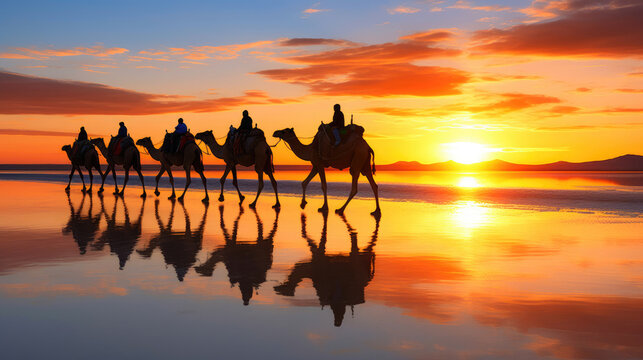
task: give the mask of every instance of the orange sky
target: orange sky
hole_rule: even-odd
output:
[[[71,142],[77,129],[84,124],[91,136],[115,134],[118,121],[125,121],[134,138],[149,136],[160,142],[165,129],[172,130],[178,117],[183,117],[193,132],[212,129],[217,137],[224,136],[230,124],[237,126],[244,108],[268,135],[279,128],[294,127],[300,136],[312,136],[319,123],[331,121],[333,103],[341,103],[348,122],[352,114],[356,122],[364,126],[378,163],[414,160],[426,163],[455,159],[447,143],[481,143],[484,154],[478,160],[497,158],[519,163],[542,163],[560,160],[581,161],[609,158],[628,153],[643,154],[642,98],[643,94],[643,6],[639,1],[537,0],[530,2],[501,2],[429,1],[430,5],[382,8],[374,3],[354,24],[343,23],[343,15],[355,9],[323,8],[302,9],[292,20],[284,16],[284,30],[275,25],[264,32],[257,23],[226,37],[222,34],[205,42],[199,29],[185,29],[185,38],[168,43],[161,33],[156,40],[142,35],[112,35],[106,44],[88,42],[77,34],[63,40],[65,24],[55,31],[0,42],[0,163],[66,163],[61,145]],[[301,163],[285,146],[275,148],[276,164]],[[107,40],[110,28],[99,29]],[[221,163],[210,155],[206,163]]]

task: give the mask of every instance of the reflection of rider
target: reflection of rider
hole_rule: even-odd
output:
[[[249,115],[248,111],[244,110],[242,114],[243,116],[239,128],[237,129],[238,133],[235,139],[233,148],[235,153],[243,152],[243,146],[241,146],[252,129],[252,119]]]
[[[330,125],[335,138],[334,146],[339,146],[341,139],[339,130],[345,128],[345,122],[344,115],[340,109],[340,105],[335,103],[334,108],[334,112],[333,119]]]
[[[374,276],[374,266],[375,254],[373,249],[377,240],[379,225],[379,220],[376,219],[375,229],[367,246],[361,251],[357,245],[357,233],[350,225],[342,215],[342,219],[346,224],[351,240],[351,250],[349,255],[326,254],[327,226],[327,214],[324,214],[324,222],[320,239],[318,244],[308,236],[306,229],[306,217],[302,214],[302,236],[308,243],[311,253],[311,260],[298,262],[292,269],[286,281],[274,288],[278,294],[286,296],[294,296],[295,290],[298,285],[303,279],[308,278],[312,280],[315,289],[321,306],[330,305],[334,315],[334,326],[341,326],[347,306],[353,306],[365,302],[365,288]]]

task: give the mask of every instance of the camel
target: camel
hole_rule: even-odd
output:
[[[132,166],[138,174],[143,188],[142,198],[146,197],[144,178],[141,172],[140,152],[136,146],[131,146],[126,149],[119,155],[113,155],[113,149],[108,150],[103,139],[101,138],[93,138],[90,142],[96,146],[108,163],[108,167],[103,175],[101,187],[98,192],[102,194],[105,180],[110,171],[112,172],[115,185],[115,190],[113,194],[123,196],[129,177],[129,171]],[[124,183],[120,192],[118,188],[115,169],[115,165],[121,165],[125,171]],[[132,139],[128,137],[129,138],[123,140]]]
[[[226,178],[229,172],[232,172],[233,178],[233,183],[238,193],[241,204],[245,198],[241,193],[238,186],[236,167],[237,164],[248,167],[253,165],[258,176],[258,185],[256,197],[254,201],[248,206],[254,208],[264,185],[263,180],[263,173],[267,174],[275,191],[276,203],[271,207],[276,208],[280,207],[277,188],[277,183],[273,175],[274,169],[272,161],[272,150],[265,140],[265,138],[255,143],[253,154],[242,154],[235,156],[231,141],[226,141],[223,145],[219,145],[211,130],[196,134],[195,138],[204,142],[211,150],[214,156],[225,161],[226,165],[225,171],[220,180],[221,187],[219,201],[224,201],[223,191]]]
[[[72,165],[72,169],[69,177],[69,181],[65,191],[70,192],[70,185],[74,172],[77,170],[83,185],[82,192],[85,193],[86,191],[91,193],[93,185],[93,177],[92,168],[95,168],[99,173],[102,178],[103,176],[100,165],[98,154],[93,146],[85,151],[82,159],[74,159],[73,157],[71,145],[64,145],[62,148],[66,153]],[[86,188],[80,167],[84,166],[88,171],[90,179],[90,186],[88,190]]]
[[[297,262],[284,282],[274,287],[275,293],[285,296],[294,296],[299,283],[307,278],[311,279],[322,307],[330,305],[334,315],[334,325],[338,327],[342,324],[347,305],[351,307],[365,302],[365,288],[373,278],[375,273],[375,255],[374,248],[377,241],[379,229],[379,218],[375,219],[375,227],[368,245],[362,249],[358,248],[357,233],[342,214],[341,218],[347,227],[351,241],[351,247],[350,254],[326,254],[327,230],[327,222],[328,214],[323,212],[323,225],[318,245],[308,234],[306,228],[306,214],[301,215],[301,236],[308,244],[311,254],[310,260]]]
[[[156,187],[154,193],[158,196],[160,193],[158,189],[159,181],[163,173],[167,171],[172,188],[172,194],[168,199],[175,199],[174,179],[171,170],[171,166],[183,166],[186,174],[186,182],[184,191],[178,200],[182,201],[191,182],[190,170],[193,165],[195,170],[200,176],[204,185],[205,196],[202,200],[204,203],[209,201],[206,179],[203,172],[204,168],[202,158],[202,153],[199,147],[193,142],[186,144],[182,152],[174,153],[165,153],[155,147],[150,137],[145,137],[136,141],[136,145],[143,146],[148,152],[153,159],[161,163],[161,168],[156,177]]]
[[[225,245],[220,246],[212,252],[206,261],[200,265],[195,267],[195,271],[202,276],[212,276],[217,263],[223,262],[228,272],[228,277],[231,285],[238,284],[241,293],[243,304],[247,306],[251,300],[254,290],[258,290],[261,284],[265,282],[267,271],[272,267],[273,239],[276,233],[279,216],[279,209],[275,210],[275,218],[271,230],[266,238],[263,234],[263,224],[256,210],[253,209],[257,223],[257,242],[242,242],[237,240],[239,221],[243,212],[243,208],[239,206],[239,213],[234,222],[231,235],[226,227],[223,216],[223,204],[219,207],[220,215],[220,225],[225,238]]]
[[[287,128],[273,132],[273,136],[284,140],[289,146],[295,155],[301,159],[311,162],[313,168],[302,183],[303,195],[301,206],[303,210],[307,204],[306,197],[306,188],[310,181],[319,173],[325,203],[318,210],[323,213],[328,211],[327,192],[327,184],[324,168],[329,167],[340,169],[350,167],[350,173],[352,177],[352,187],[349,196],[344,205],[335,211],[338,214],[342,214],[349,203],[357,192],[359,175],[364,175],[368,180],[375,196],[376,208],[371,214],[378,219],[381,215],[378,194],[378,187],[374,180],[373,175],[375,171],[374,158],[374,153],[372,149],[364,139],[360,137],[356,139],[354,145],[348,146],[341,146],[332,150],[340,155],[326,159],[322,157],[320,149],[330,149],[329,140],[319,132],[311,144],[305,145],[299,140],[293,128]],[[371,158],[373,163],[371,167]]]

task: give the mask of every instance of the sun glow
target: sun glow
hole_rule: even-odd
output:
[[[452,143],[448,143],[442,144],[448,157],[452,160],[462,164],[473,164],[485,160],[488,153],[493,150],[482,144],[471,142],[454,142]]]

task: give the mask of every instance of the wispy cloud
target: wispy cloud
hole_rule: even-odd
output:
[[[0,58],[17,59],[30,59],[45,60],[54,57],[82,56],[105,57],[126,53],[130,50],[118,47],[106,48],[100,44],[92,47],[77,47],[69,49],[43,49],[19,47],[10,48],[16,53],[6,53],[0,54]]]
[[[396,14],[412,14],[417,13],[421,11],[420,9],[406,6],[398,6],[398,7],[390,9],[387,10],[389,14],[393,15]]]
[[[93,83],[74,81],[66,81],[25,75],[0,71],[0,114],[50,114],[73,115],[88,114],[101,115],[144,115],[183,112],[211,112],[224,111],[238,106],[252,104],[280,104],[298,102],[296,98],[271,98],[265,92],[257,91],[248,91],[241,96],[204,99],[188,99],[183,96],[145,93]],[[99,72],[91,68],[84,71]]]

